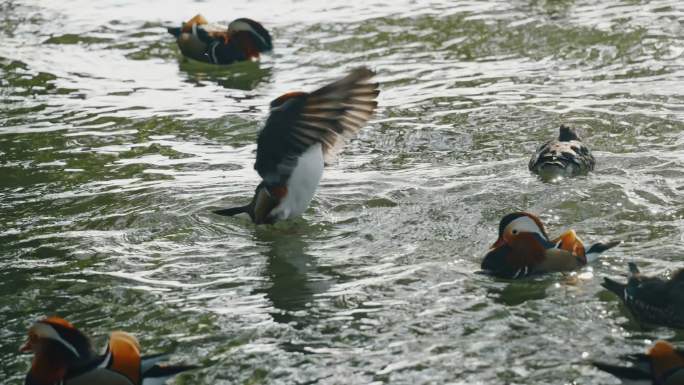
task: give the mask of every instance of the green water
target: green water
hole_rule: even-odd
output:
[[[200,364],[204,368],[178,377],[176,384],[619,384],[615,379],[590,367],[588,361],[641,351],[655,338],[684,339],[669,329],[642,330],[599,284],[602,276],[623,276],[627,261],[637,261],[648,274],[665,274],[684,265],[684,7],[680,1],[372,1],[359,3],[306,1],[201,1],[0,1],[0,380],[21,385],[31,360],[16,353],[31,322],[44,315],[59,314],[89,333],[100,347],[112,329],[134,332],[146,352],[172,351],[174,360]],[[270,227],[212,215],[209,210],[247,201],[258,181],[253,166],[256,136],[272,99],[290,90],[311,90],[341,76],[361,63],[377,71],[381,87],[378,114],[326,172],[314,201],[302,219]],[[540,214],[553,235],[573,227],[586,242],[618,238],[625,242],[571,280],[558,275],[511,283],[476,274],[502,215],[520,208]],[[274,37],[275,51],[260,62],[219,68],[184,62],[165,28],[199,13],[216,22],[246,16],[263,22]],[[597,171],[586,177],[545,185],[527,172],[527,160],[538,144],[554,135],[561,122],[581,128],[598,161]]]

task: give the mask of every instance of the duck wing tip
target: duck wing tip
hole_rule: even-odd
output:
[[[201,367],[197,365],[187,365],[183,364],[175,365],[158,365],[156,364],[151,367],[142,374],[142,385],[150,385],[163,384],[169,378],[186,371],[200,369]]]
[[[616,241],[603,242],[599,242],[594,244],[588,249],[586,253],[587,255],[592,254],[598,255],[621,244],[623,242],[620,240],[614,240]]]

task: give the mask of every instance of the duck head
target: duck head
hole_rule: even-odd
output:
[[[287,195],[287,187],[283,186],[273,187],[269,187],[263,182],[257,189],[252,203],[253,207],[251,216],[254,223],[257,224],[271,224],[275,222],[275,218],[271,217],[271,211],[280,204],[281,200]]]
[[[497,241],[491,247],[496,248],[507,246],[515,250],[541,248],[541,250],[548,248],[551,244],[547,233],[541,220],[536,216],[530,213],[524,212],[517,212],[506,215],[502,218],[499,224],[498,237]]]
[[[248,214],[252,221],[256,224],[273,224],[276,219],[271,216],[271,211],[278,206],[287,194],[287,186],[277,186],[271,187],[267,186],[265,182],[261,182],[256,189],[252,201],[247,205],[218,210],[214,211],[215,214],[226,216],[233,216],[244,213]]]
[[[577,132],[574,128],[562,124],[559,129],[559,136],[558,140],[562,142],[577,141],[581,141],[581,139]]]
[[[55,316],[42,319],[34,323],[29,329],[27,341],[18,350],[23,353],[33,353],[32,365],[28,376],[35,384],[53,384],[60,380],[66,373],[67,369],[85,361],[89,361],[94,355],[89,339],[66,320]]]
[[[258,51],[263,52],[271,51],[273,48],[271,35],[261,24],[253,20],[246,18],[240,18],[231,22],[228,27],[228,31],[232,33],[243,31],[251,34],[254,38],[254,42]]]

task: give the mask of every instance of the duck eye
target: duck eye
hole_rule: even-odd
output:
[[[518,235],[518,231],[519,230],[516,229],[512,230],[512,234],[516,235],[517,233]]]

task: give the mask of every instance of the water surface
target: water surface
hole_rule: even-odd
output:
[[[666,274],[683,265],[684,242],[684,7],[676,0],[646,1],[367,1],[362,3],[306,1],[203,2],[7,1],[0,3],[0,325],[0,377],[10,384],[21,384],[30,360],[16,352],[31,322],[44,314],[60,314],[91,334],[100,346],[111,329],[123,329],[138,335],[146,352],[172,351],[174,360],[198,363],[205,368],[177,377],[177,384],[435,384],[618,384],[615,379],[592,368],[587,362],[642,350],[655,338],[683,339],[668,329],[642,330],[600,285],[601,277],[623,275],[628,261],[637,261],[647,273]],[[315,200],[302,219],[270,227],[212,215],[210,209],[247,202],[258,180],[253,166],[256,135],[266,117],[268,101],[290,90],[313,90],[362,63],[377,71],[381,87],[379,113],[326,172]],[[553,235],[572,226],[586,242],[619,238],[625,243],[573,278],[556,275],[513,283],[475,274],[495,234],[499,218],[514,209],[539,213]],[[165,28],[199,13],[220,22],[247,15],[273,31],[275,50],[261,62],[216,68],[183,61]],[[579,127],[598,158],[598,170],[587,177],[546,185],[527,172],[527,160],[538,144],[555,135],[561,122]]]

